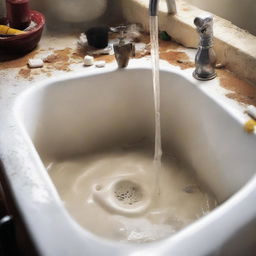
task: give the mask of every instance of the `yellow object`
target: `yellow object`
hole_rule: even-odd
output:
[[[10,26],[0,25],[0,34],[7,35],[17,35],[26,33],[26,32],[19,30],[8,27]]]
[[[250,133],[254,132],[254,129],[256,125],[256,121],[251,119],[252,120],[247,121],[244,125],[245,132],[246,130],[249,134]]]

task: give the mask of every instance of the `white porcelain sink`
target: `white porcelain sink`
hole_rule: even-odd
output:
[[[1,137],[2,149],[2,160],[7,183],[27,228],[39,253],[44,256],[71,255],[160,255],[220,255],[229,240],[246,226],[256,222],[256,183],[255,172],[256,160],[255,156],[256,138],[244,132],[242,123],[231,112],[205,93],[205,88],[215,81],[202,83],[186,77],[186,73],[169,68],[163,68],[160,73],[161,81],[161,104],[162,138],[164,150],[173,152],[196,171],[198,176],[214,193],[222,204],[208,215],[169,238],[153,243],[138,245],[131,245],[108,241],[95,236],[80,227],[66,211],[46,170],[44,164],[53,159],[85,154],[115,144],[134,142],[146,137],[153,140],[154,136],[154,120],[151,69],[146,67],[136,66],[123,70],[108,68],[101,71],[88,71],[84,74],[70,74],[64,77],[46,80],[27,90],[16,97],[8,117],[13,128],[8,130],[9,135]]]

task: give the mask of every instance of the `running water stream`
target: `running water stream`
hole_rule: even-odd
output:
[[[160,91],[159,68],[159,54],[158,31],[158,16],[150,16],[150,30],[151,52],[152,68],[153,82],[154,100],[155,122],[155,150],[154,155],[155,177],[155,181],[154,196],[158,197],[161,193],[160,179],[161,171],[161,160],[162,154],[161,137],[161,133],[160,110]]]
[[[159,54],[158,33],[158,17],[156,16],[150,16],[150,28],[151,50],[152,67],[153,77],[153,82],[154,96],[155,118],[155,146],[154,161],[156,165],[160,167],[161,163],[162,150],[161,141],[161,134],[160,113],[160,93],[159,72]]]

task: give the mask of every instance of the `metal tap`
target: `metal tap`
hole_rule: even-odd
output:
[[[195,64],[196,68],[193,74],[194,78],[205,81],[210,80],[216,77],[215,66],[216,62],[216,58],[215,53],[213,49],[213,17],[209,15],[202,17],[197,17],[194,19],[194,23],[200,36],[200,41],[197,53],[195,59]]]
[[[149,15],[152,16],[157,16],[158,10],[158,6],[159,0],[150,0],[149,5]],[[177,13],[176,5],[176,1],[174,0],[166,0],[168,11],[169,14],[173,14]]]
[[[124,33],[127,27],[128,26],[120,26],[116,28],[114,28],[115,31],[119,31],[120,33],[119,42],[113,45],[115,57],[119,68],[124,68],[128,65],[130,57],[134,57],[135,55],[135,47],[134,43],[125,41],[125,37]]]

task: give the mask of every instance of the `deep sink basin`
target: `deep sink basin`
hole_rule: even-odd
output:
[[[80,227],[66,211],[46,170],[45,165],[55,159],[63,159],[104,149],[110,146],[136,142],[146,138],[153,141],[154,135],[154,120],[151,68],[132,67],[125,70],[106,69],[102,71],[90,71],[85,74],[72,74],[62,78],[52,79],[42,82],[19,96],[15,104],[15,119],[18,124],[17,131],[22,138],[19,142],[22,146],[19,150],[27,150],[25,156],[17,158],[16,169],[19,164],[23,166],[15,172],[16,178],[10,181],[13,192],[36,247],[42,255],[161,255],[210,255],[217,251],[225,250],[225,244],[238,232],[254,221],[256,216],[255,201],[255,180],[254,176],[256,161],[255,155],[256,141],[255,136],[246,134],[238,120],[202,90],[202,83],[186,78],[182,72],[167,68],[161,69],[161,109],[162,137],[164,152],[171,152],[194,170],[199,178],[216,196],[221,205],[209,214],[171,237],[157,242],[139,245],[122,244],[105,240],[95,236]],[[13,175],[6,168],[7,178]]]

